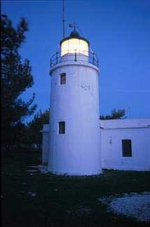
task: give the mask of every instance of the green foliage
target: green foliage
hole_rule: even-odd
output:
[[[32,105],[35,97],[34,93],[30,100],[26,102],[22,100],[21,95],[28,88],[32,87],[33,83],[33,77],[31,73],[32,68],[31,68],[29,60],[25,59],[24,63],[21,61],[21,57],[19,54],[19,49],[21,45],[25,40],[25,33],[28,29],[27,22],[23,17],[21,20],[17,27],[18,28],[14,28],[10,19],[6,15],[2,15],[1,18],[1,78],[1,95],[2,105],[1,109],[2,113],[2,141],[3,145],[13,145],[18,142],[19,138],[21,138],[19,135],[20,131],[20,127],[24,127],[22,120],[27,116],[33,114],[34,110],[36,109],[36,105]]]
[[[100,118],[102,120],[117,119],[121,119],[125,117],[125,110],[124,109],[120,109],[118,110],[114,109],[111,111],[111,115],[105,115],[107,116],[101,115]]]

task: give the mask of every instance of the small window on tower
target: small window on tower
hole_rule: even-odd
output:
[[[66,84],[66,73],[61,73],[60,76],[60,84]]]
[[[59,122],[59,134],[65,134],[65,122]]]
[[[129,139],[126,139],[122,140],[122,156],[125,157],[132,157],[132,149],[131,140]]]

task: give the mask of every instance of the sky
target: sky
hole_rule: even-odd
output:
[[[126,118],[150,118],[150,0],[64,0],[65,10],[65,35],[69,36],[72,30],[69,26],[70,23],[75,23],[77,26],[77,30],[81,36],[89,40],[90,46],[99,58],[100,67],[99,84],[99,95],[100,99],[99,103],[100,115],[110,114],[113,109],[126,109]],[[51,77],[49,76],[50,64],[50,57],[58,51],[59,43],[63,37],[62,20],[62,0],[2,0],[1,6],[2,8],[2,13],[7,15],[13,21],[13,26],[17,25],[22,17],[25,17],[29,25],[29,30],[26,34],[26,40],[21,47],[20,52],[23,61],[26,58],[30,60],[30,64],[32,67],[32,73],[34,80],[34,86],[26,91],[23,97],[27,101],[35,91],[36,97],[34,102],[38,105],[37,110],[42,110],[43,112],[50,107],[50,95]]]

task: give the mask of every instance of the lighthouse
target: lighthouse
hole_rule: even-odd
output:
[[[93,175],[101,173],[101,163],[100,140],[99,117],[99,91],[98,82],[99,72],[98,59],[95,54],[91,50],[89,41],[83,37],[81,37],[75,28],[68,37],[64,38],[60,41],[60,51],[53,55],[50,62],[51,89],[50,106],[50,142],[48,154],[48,171],[56,174],[79,175]]]

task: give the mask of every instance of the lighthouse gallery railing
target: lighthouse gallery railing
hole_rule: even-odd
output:
[[[61,56],[61,52],[57,52],[51,57],[50,62],[50,66],[51,68],[56,65],[62,62],[73,61],[78,62],[78,61],[82,62],[81,61],[90,63],[98,67],[99,67],[99,62],[98,58],[95,54],[94,52],[90,51],[89,51],[84,55],[80,53],[74,52],[76,53],[69,53],[69,58],[64,58],[65,55]],[[84,56],[86,57],[83,57]]]

